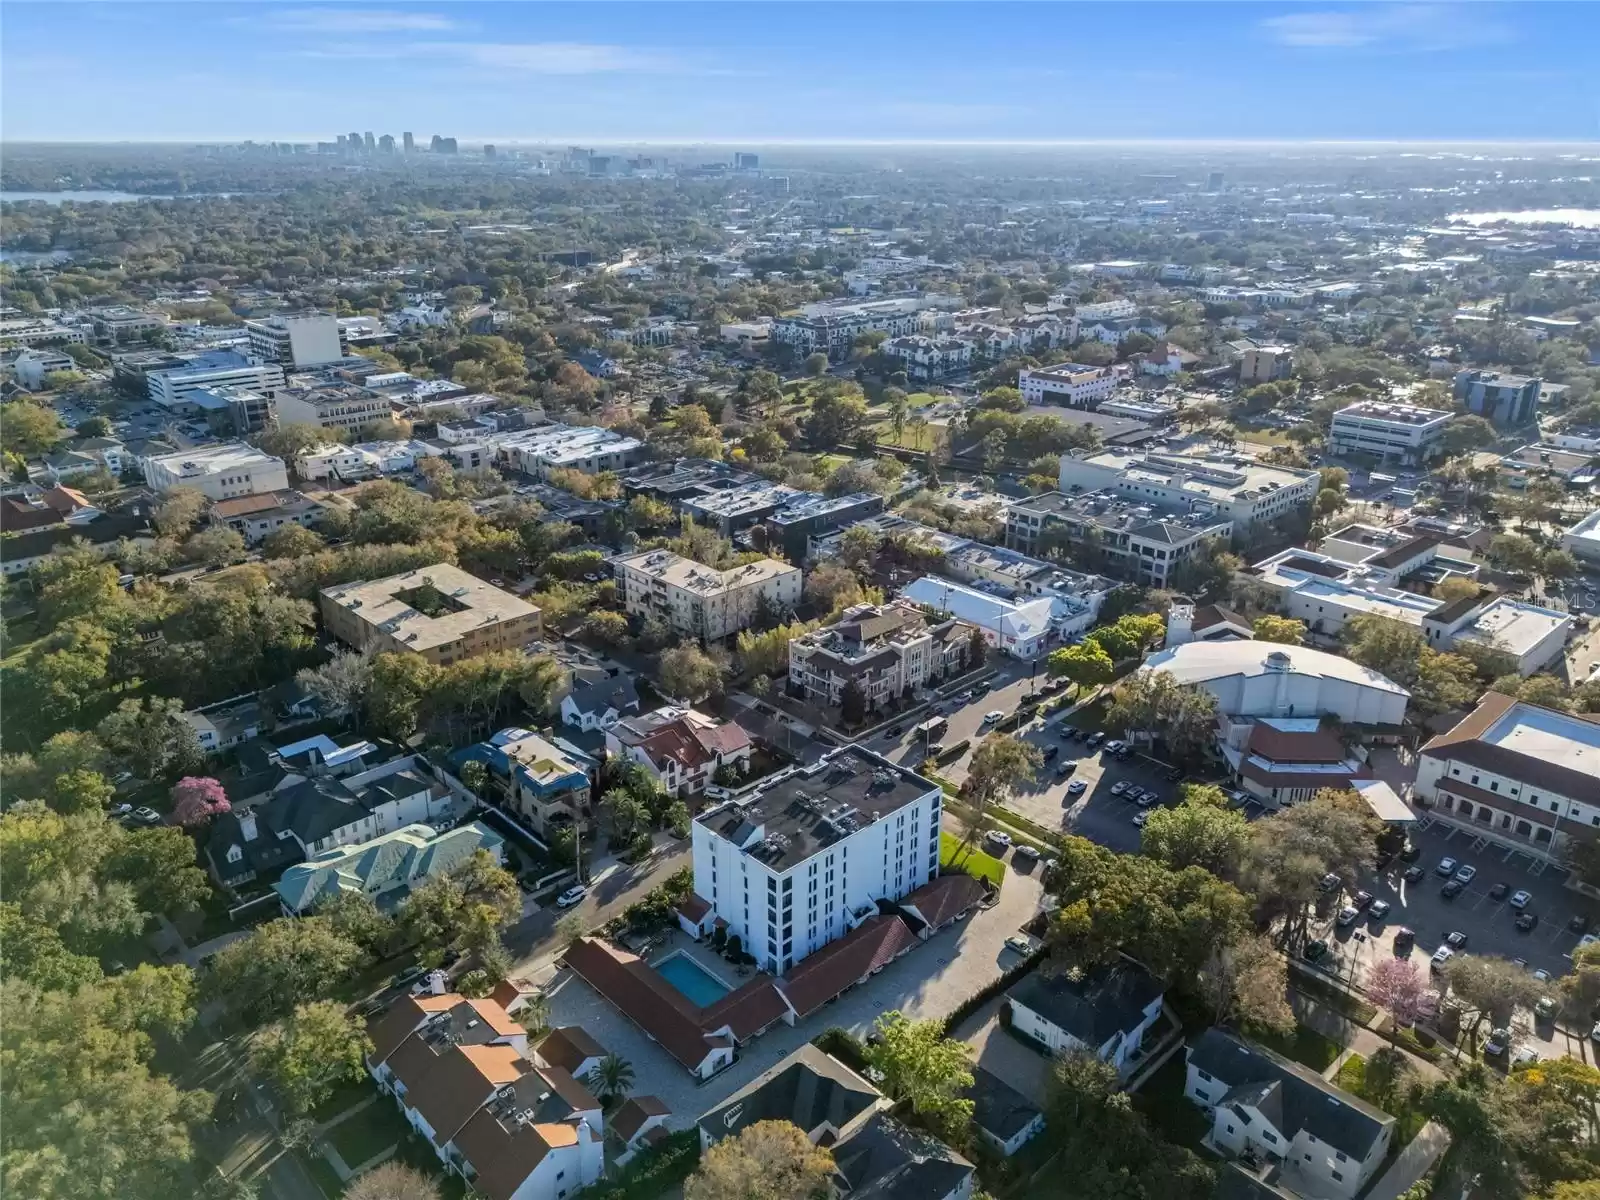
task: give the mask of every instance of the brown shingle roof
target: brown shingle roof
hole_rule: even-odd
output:
[[[443,995],[402,996],[386,1011],[367,1022],[367,1034],[373,1045],[370,1061],[375,1064],[382,1063],[413,1034],[429,1014],[446,1011],[464,999],[459,994],[450,993]]]
[[[870,919],[854,931],[809,956],[792,969],[781,985],[785,997],[800,1017],[805,1017],[848,988],[884,966],[917,943],[917,939],[909,924],[900,917],[881,915]]]
[[[509,1130],[489,1108],[482,1108],[456,1134],[456,1146],[476,1171],[472,1186],[493,1200],[509,1200],[552,1150],[577,1145],[578,1137],[575,1127],[560,1123],[512,1125]]]
[[[671,1109],[655,1095],[631,1097],[611,1118],[611,1129],[626,1143],[632,1141],[639,1131],[650,1118],[670,1115]]]
[[[581,1026],[570,1026],[553,1029],[537,1046],[537,1053],[541,1059],[568,1072],[576,1071],[581,1064],[591,1058],[604,1058],[609,1052]]]
[[[696,893],[691,893],[677,905],[678,911],[692,922],[698,922],[711,912],[711,904]]]
[[[497,1087],[516,1081],[530,1065],[514,1047],[502,1044],[463,1046],[446,1043],[436,1047],[419,1035],[408,1039],[388,1060],[395,1077],[406,1086],[407,1102],[425,1118],[434,1131],[435,1143],[445,1145],[492,1095]]]
[[[951,873],[937,877],[908,895],[900,902],[903,907],[915,908],[932,929],[940,929],[960,914],[969,910],[985,897],[985,889],[979,880],[965,874]]]
[[[1339,738],[1326,728],[1305,732],[1283,731],[1259,722],[1251,728],[1246,750],[1277,762],[1339,762],[1347,757],[1347,751]]]

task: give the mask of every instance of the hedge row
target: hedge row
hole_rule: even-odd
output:
[[[813,1039],[813,1045],[859,1073],[866,1068],[866,1049],[863,1043],[847,1030],[839,1027],[830,1027]]]
[[[698,1165],[700,1154],[699,1134],[697,1128],[673,1133],[655,1146],[642,1152],[613,1179],[603,1180],[582,1190],[574,1200],[653,1200],[682,1184]]]
[[[999,995],[1040,965],[1048,955],[1048,948],[1041,947],[957,1005],[944,1019],[943,1032],[946,1037],[951,1036],[955,1028],[985,1004]]]

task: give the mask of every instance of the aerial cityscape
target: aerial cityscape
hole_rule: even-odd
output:
[[[1508,4],[160,4],[8,4],[0,79],[0,1196],[60,1200],[1600,1200],[1600,170],[1592,6]]]

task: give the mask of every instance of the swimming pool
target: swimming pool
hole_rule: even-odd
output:
[[[708,1007],[726,996],[731,989],[684,952],[680,951],[657,963],[654,969],[693,1004],[702,1008]]]

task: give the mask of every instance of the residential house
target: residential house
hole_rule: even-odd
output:
[[[609,728],[625,716],[638,713],[641,704],[631,676],[625,673],[613,675],[601,668],[579,668],[574,670],[572,688],[559,704],[563,723],[583,731]]]
[[[1346,1199],[1359,1195],[1383,1163],[1394,1137],[1395,1118],[1324,1079],[1319,1073],[1214,1027],[1188,1047],[1185,1095],[1205,1110],[1213,1123],[1204,1144],[1223,1155],[1264,1162],[1275,1168],[1272,1183],[1290,1193],[1308,1197]]]
[[[1145,1038],[1162,1017],[1165,986],[1138,963],[1124,957],[1109,965],[1079,974],[1029,974],[1007,993],[1012,1027],[1057,1054],[1076,1050],[1089,1052],[1117,1069],[1119,1075],[1126,1079],[1141,1062]]]
[[[966,1090],[965,1097],[973,1103],[973,1127],[982,1139],[1003,1157],[1010,1157],[1045,1129],[1045,1118],[1038,1106],[1000,1077],[980,1066],[973,1066],[974,1083]]]
[[[527,729],[508,728],[461,752],[457,763],[476,760],[484,763],[505,784],[508,807],[528,820],[538,834],[545,837],[558,828],[576,825],[587,828],[592,815],[590,770],[595,764],[593,759],[562,739],[548,740]]]
[[[497,864],[504,862],[503,838],[480,822],[472,822],[440,833],[426,825],[411,825],[367,841],[322,852],[310,861],[289,866],[273,886],[279,897],[281,911],[287,916],[304,915],[326,901],[343,894],[358,894],[391,902],[427,880],[446,874],[482,851],[488,853]]]
[[[723,721],[683,706],[666,706],[639,716],[621,718],[604,732],[607,754],[626,757],[641,764],[672,796],[687,797],[701,794],[719,771],[726,768],[738,775],[748,770],[753,747],[748,734],[735,722]]]

